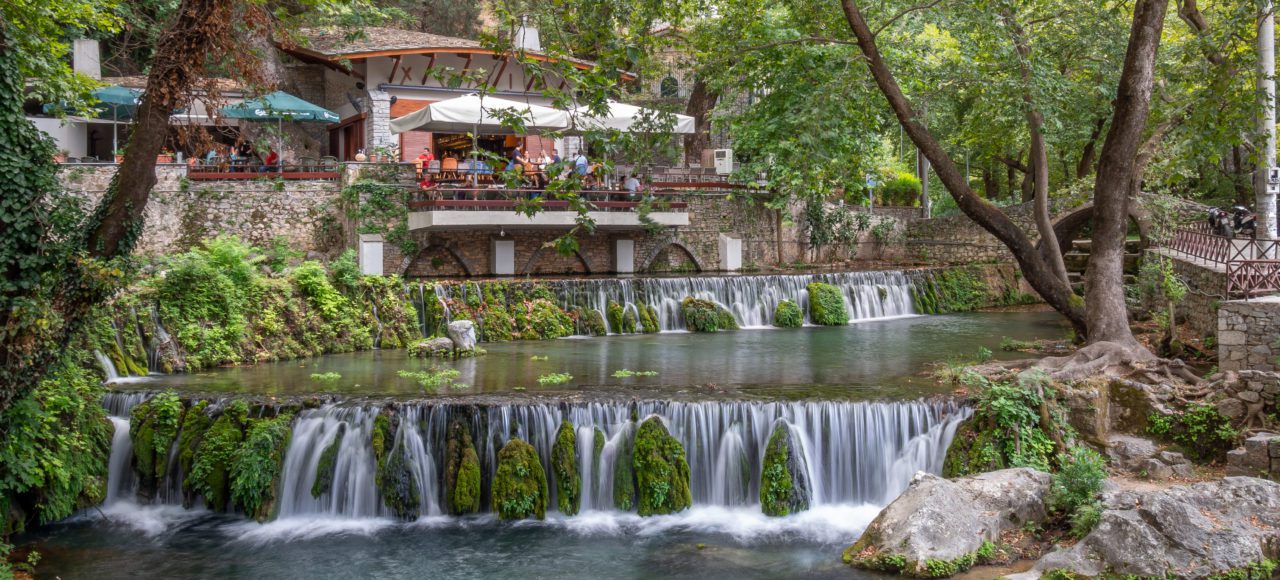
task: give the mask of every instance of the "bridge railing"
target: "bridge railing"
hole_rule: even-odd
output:
[[[1188,257],[1226,267],[1226,297],[1247,297],[1280,292],[1280,240],[1259,240],[1244,238],[1233,239],[1211,233],[1207,224],[1198,224],[1192,227],[1178,229],[1164,245],[1168,249]]]

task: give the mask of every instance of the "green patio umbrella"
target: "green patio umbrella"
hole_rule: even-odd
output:
[[[104,119],[109,111],[113,122],[113,144],[112,151],[113,155],[118,149],[118,120],[123,119],[132,119],[140,102],[143,90],[112,85],[96,89],[92,94],[99,102],[96,108],[99,112],[98,117]]]
[[[228,118],[256,121],[276,121],[278,125],[278,133],[283,121],[335,123],[341,119],[337,114],[282,91],[276,91],[260,97],[222,108],[219,113]],[[277,166],[283,168],[283,162]]]

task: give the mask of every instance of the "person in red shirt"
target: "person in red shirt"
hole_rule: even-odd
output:
[[[275,171],[278,169],[279,159],[278,153],[273,149],[269,149],[266,157],[264,160],[264,164],[263,171]]]
[[[435,158],[429,147],[424,147],[421,154],[417,158],[415,163],[420,178],[419,185],[421,190],[426,191],[434,188],[436,184],[432,181],[432,175],[430,172],[430,164]]]

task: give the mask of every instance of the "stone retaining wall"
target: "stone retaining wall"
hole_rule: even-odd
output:
[[[1172,260],[1173,273],[1186,284],[1188,291],[1182,302],[1176,306],[1179,323],[1188,327],[1199,337],[1217,336],[1220,324],[1219,306],[1225,298],[1226,280],[1225,267],[1206,261],[1190,259],[1184,254],[1163,248],[1148,248],[1146,254]],[[1166,305],[1152,304],[1142,305],[1153,310],[1163,310]]]
[[[1277,356],[1280,352],[1280,296],[1269,296],[1248,300],[1235,300],[1222,303],[1217,315],[1217,332],[1219,367],[1223,371],[1248,369],[1258,371],[1273,371],[1280,370],[1277,365]]]

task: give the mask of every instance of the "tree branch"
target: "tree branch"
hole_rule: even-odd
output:
[[[891,17],[872,33],[873,38],[877,36],[882,32],[898,20],[910,13],[929,9],[941,3],[941,0],[935,0],[922,4],[911,6],[899,12]]]

